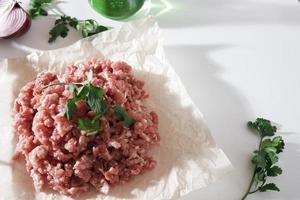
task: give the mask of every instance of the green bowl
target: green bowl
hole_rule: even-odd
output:
[[[95,10],[102,15],[108,18],[116,20],[120,20],[125,19],[135,14],[143,5],[145,1],[146,0],[90,0],[90,4],[93,8]]]

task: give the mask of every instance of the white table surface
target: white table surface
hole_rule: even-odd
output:
[[[208,187],[185,196],[183,200],[239,200],[248,185],[252,170],[250,160],[251,153],[257,146],[257,137],[246,129],[245,123],[260,116],[267,118],[282,125],[280,132],[286,141],[286,149],[280,156],[279,165],[285,170],[283,175],[273,179],[280,188],[281,192],[271,192],[252,195],[248,199],[263,200],[267,199],[278,200],[300,200],[300,69],[300,2],[295,0],[170,0],[152,0],[151,14],[156,16],[165,36],[165,48],[169,60],[181,78],[193,99],[202,112],[218,144],[225,152],[235,167],[234,171]],[[47,42],[49,29],[53,26],[54,18],[45,17],[33,21],[32,26],[28,33],[20,38],[13,40],[0,40],[0,58],[23,56],[33,51],[53,49],[71,44],[81,37],[73,31],[66,39],[60,39],[50,46]],[[66,1],[58,6],[66,13],[81,18],[92,18],[106,25],[117,26],[121,23],[103,18],[90,8],[86,0]],[[29,0],[23,0],[23,5],[27,7]]]

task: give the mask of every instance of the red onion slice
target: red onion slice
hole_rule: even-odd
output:
[[[0,16],[3,16],[7,14],[12,10],[16,3],[14,0],[0,0]]]
[[[8,38],[17,37],[25,33],[29,28],[31,23],[30,22],[30,18],[26,11],[21,8],[18,3],[15,3],[14,7],[9,11],[11,12],[6,13],[0,17],[0,38]]]

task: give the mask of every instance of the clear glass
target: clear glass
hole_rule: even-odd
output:
[[[97,12],[106,17],[116,20],[120,20],[125,19],[133,15],[139,10],[141,9],[145,1],[146,0],[90,0],[90,4]]]

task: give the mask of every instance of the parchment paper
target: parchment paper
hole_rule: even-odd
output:
[[[207,186],[231,169],[230,162],[222,151],[215,143],[208,128],[204,122],[200,111],[194,104],[177,75],[167,61],[163,51],[160,31],[154,19],[150,17],[137,21],[126,23],[121,27],[81,40],[70,46],[56,50],[33,53],[25,57],[14,59],[5,59],[0,61],[0,186],[0,199],[6,200],[13,199],[27,200],[34,199],[50,199],[54,200],[71,199],[49,191],[38,193],[34,191],[32,181],[25,169],[24,163],[11,161],[14,147],[14,135],[12,127],[12,111],[13,101],[17,96],[21,87],[28,82],[34,79],[37,73],[44,70],[63,72],[67,64],[84,62],[92,58],[104,58],[114,60],[124,60],[134,67],[135,75],[146,81],[146,90],[151,94],[147,103],[151,109],[157,112],[159,117],[159,129],[161,137],[161,147],[155,147],[152,152],[158,164],[155,169],[142,175],[123,185],[116,186],[108,197],[93,191],[80,199],[104,199],[108,200],[123,199],[155,200],[164,199],[176,199],[190,192]]]

